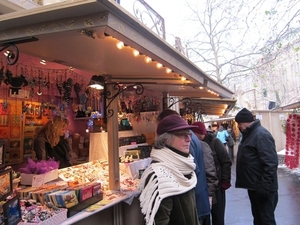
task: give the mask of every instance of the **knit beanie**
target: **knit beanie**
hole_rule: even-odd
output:
[[[192,128],[192,131],[195,133],[202,134],[200,135],[204,135],[208,132],[207,131],[205,127],[204,123],[200,122],[194,122],[192,125],[198,126],[196,128]]]
[[[245,108],[243,108],[243,109],[239,111],[235,117],[235,120],[237,123],[250,122],[254,121],[254,117],[252,113],[248,110]]]

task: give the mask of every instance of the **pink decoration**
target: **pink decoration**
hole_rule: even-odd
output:
[[[299,146],[300,140],[300,115],[298,114],[291,114],[287,120],[286,131],[286,149],[285,164],[291,169],[298,168],[299,164],[299,154],[300,149]]]

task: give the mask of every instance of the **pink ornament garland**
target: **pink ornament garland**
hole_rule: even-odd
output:
[[[286,151],[285,162],[286,166],[290,168],[291,169],[298,168],[299,164],[300,141],[300,115],[298,114],[290,114],[287,120],[286,133]]]

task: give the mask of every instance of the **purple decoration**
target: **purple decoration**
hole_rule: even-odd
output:
[[[47,160],[43,160],[36,162],[31,159],[32,158],[28,158],[28,161],[26,166],[22,168],[19,169],[19,172],[29,174],[44,174],[50,172],[51,170],[58,169],[59,167],[59,162],[57,162],[53,159],[52,158],[46,161]]]

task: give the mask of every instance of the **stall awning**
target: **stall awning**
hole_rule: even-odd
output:
[[[222,122],[234,120],[235,117],[224,117],[222,118],[218,118],[207,121],[204,122],[206,123],[221,122]]]
[[[93,74],[110,76],[110,82],[128,83],[140,82],[146,89],[168,93],[172,96],[223,99],[231,99],[233,92],[209,77],[199,68],[172,46],[145,26],[114,1],[90,0],[85,1],[63,2],[45,6],[2,15],[0,17],[0,45],[22,38],[37,38],[37,41],[16,44],[23,55],[20,59],[20,64],[38,65],[41,59],[64,66],[88,72],[91,77]],[[26,56],[34,57],[38,60],[31,60],[30,64],[26,62]],[[120,49],[116,46],[120,41],[125,45]],[[150,61],[146,62],[146,57],[151,57]],[[137,55],[132,54],[134,50],[138,51]],[[166,68],[171,69],[168,73]],[[86,80],[91,78],[87,76]]]
[[[181,108],[185,107],[193,112],[204,115],[212,115],[222,117],[226,116],[231,110],[235,105],[236,101],[235,99],[223,99],[203,98],[191,97],[189,98],[180,98],[179,100],[181,103]]]

